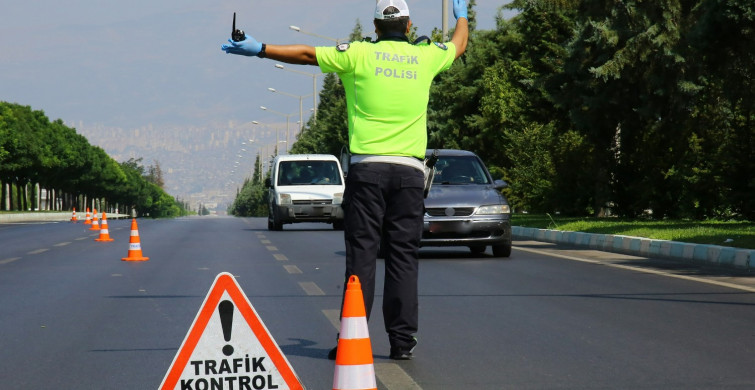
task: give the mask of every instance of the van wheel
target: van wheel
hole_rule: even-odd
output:
[[[271,214],[268,218],[268,230],[275,231],[281,231],[282,229],[282,223],[275,210],[274,210],[269,214]]]

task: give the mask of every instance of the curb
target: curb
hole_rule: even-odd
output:
[[[72,214],[71,212],[46,212],[42,213],[0,213],[0,223],[27,222],[45,222],[62,221],[67,222],[71,220]],[[127,214],[108,214],[108,219],[117,219],[129,217]],[[83,222],[83,217],[78,220]]]
[[[744,270],[755,270],[755,250],[704,244],[697,244],[620,235],[600,234],[512,226],[512,237],[519,239],[525,239],[577,246],[598,250],[645,257],[658,257],[690,263]]]

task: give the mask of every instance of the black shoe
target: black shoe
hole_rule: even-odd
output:
[[[389,357],[393,360],[411,360],[413,357],[413,352],[416,347],[418,339],[414,338],[413,342],[414,343],[407,347],[391,347]]]
[[[328,355],[328,359],[331,360],[336,360],[337,352],[337,346],[336,346],[329,351]]]

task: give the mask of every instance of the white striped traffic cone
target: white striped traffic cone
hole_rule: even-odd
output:
[[[114,241],[109,235],[108,225],[106,215],[103,211],[102,216],[99,238],[95,239],[95,241],[104,242],[109,242]]]
[[[85,220],[84,224],[87,225],[91,225],[92,223],[91,213],[89,208],[87,206]]]
[[[349,279],[344,296],[340,331],[336,357],[333,390],[377,390],[372,352],[361,285],[357,276],[353,275]]]
[[[132,219],[131,228],[130,240],[128,253],[127,257],[123,258],[122,257],[122,261],[145,261],[150,259],[143,256],[140,243],[140,239],[136,219]]]
[[[94,231],[100,230],[99,221],[97,213],[97,209],[94,209],[91,226],[88,230],[96,230]]]

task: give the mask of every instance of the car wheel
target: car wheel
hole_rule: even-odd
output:
[[[273,231],[281,231],[282,229],[282,225],[283,225],[278,214],[276,210],[273,210],[271,214],[272,214],[272,221],[271,223],[269,219],[269,226],[271,226]]]
[[[472,245],[474,246],[469,246],[469,248],[472,254],[478,255],[484,253],[486,249],[486,246],[482,245]]]
[[[512,248],[512,246],[509,242],[509,244],[497,245],[493,245],[492,247],[493,255],[496,257],[510,257]]]

